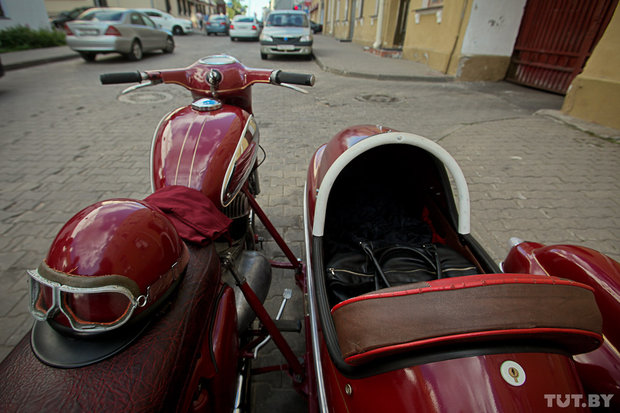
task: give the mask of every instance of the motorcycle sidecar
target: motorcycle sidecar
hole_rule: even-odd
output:
[[[583,388],[571,355],[590,351],[600,346],[602,319],[591,288],[584,284],[546,275],[524,274],[503,274],[470,233],[469,198],[466,181],[455,159],[439,145],[418,135],[396,132],[379,126],[365,125],[346,129],[316,151],[310,163],[305,193],[306,254],[308,258],[308,283],[313,350],[317,382],[318,403],[323,411],[503,411],[507,412],[538,411],[547,407],[546,394],[583,394]],[[586,407],[576,407],[574,411],[587,411]]]

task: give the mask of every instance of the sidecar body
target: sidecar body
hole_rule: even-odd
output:
[[[549,395],[585,394],[572,355],[593,352],[602,343],[602,318],[596,302],[593,288],[582,282],[538,273],[502,273],[470,233],[469,198],[466,181],[455,159],[436,143],[414,134],[396,132],[380,126],[364,125],[345,129],[316,151],[309,166],[305,194],[305,227],[310,317],[319,406],[322,411],[496,411],[511,412],[538,411],[557,406]],[[587,411],[587,405],[571,405],[572,411]]]

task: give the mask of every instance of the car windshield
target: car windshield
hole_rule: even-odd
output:
[[[97,11],[87,12],[79,16],[79,20],[89,20],[110,21],[119,21],[122,19],[123,13],[118,11],[109,11],[101,10]]]
[[[253,22],[253,18],[251,17],[241,17],[234,20],[237,22],[249,22],[247,23]]]
[[[213,21],[225,21],[225,17],[211,17],[210,20]]]
[[[273,13],[268,16],[266,26],[270,26],[281,27],[285,26],[292,27],[308,27],[308,20],[305,14]]]

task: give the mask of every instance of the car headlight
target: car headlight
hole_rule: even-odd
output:
[[[301,37],[300,41],[305,42],[313,41],[311,40],[313,39],[312,35],[306,35]]]
[[[269,42],[273,41],[272,37],[266,34],[261,34],[260,37],[260,41],[267,41]]]

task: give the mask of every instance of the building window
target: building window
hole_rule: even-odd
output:
[[[357,0],[356,5],[357,10],[356,11],[356,16],[359,20],[360,19],[363,17],[363,6],[364,0]]]
[[[443,5],[443,0],[423,0],[422,4],[422,8],[426,8],[439,6]]]

